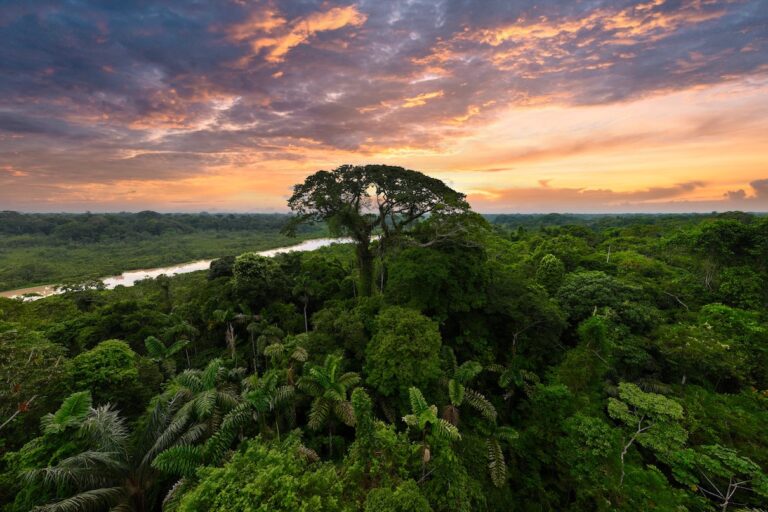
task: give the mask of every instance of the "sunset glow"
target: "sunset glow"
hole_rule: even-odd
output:
[[[387,163],[423,171],[466,193],[474,209],[485,212],[612,212],[768,210],[768,3],[763,0],[673,0],[580,2],[562,1],[539,3],[481,1],[468,8],[460,2],[217,2],[205,7],[184,0],[106,7],[100,3],[8,2],[0,10],[0,210],[49,211],[110,211],[151,209],[161,211],[283,211],[292,186],[314,171],[349,163]]]

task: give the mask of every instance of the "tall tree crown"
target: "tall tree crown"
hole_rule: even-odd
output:
[[[415,171],[396,166],[382,165],[343,165],[331,171],[319,171],[307,178],[305,182],[294,186],[294,192],[287,204],[297,215],[291,227],[295,228],[299,223],[327,221],[334,228],[357,239],[369,236],[373,229],[381,228],[385,235],[392,231],[398,232],[418,219],[434,211],[467,211],[469,207],[464,195],[452,189],[439,180]]]

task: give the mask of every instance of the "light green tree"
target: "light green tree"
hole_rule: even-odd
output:
[[[741,455],[735,450],[718,445],[707,445],[678,451],[670,457],[673,469],[673,476],[680,482],[699,492],[707,498],[715,502],[721,511],[726,511],[738,502],[740,507],[764,505],[768,499],[768,474],[757,464],[748,458]],[[758,510],[758,508],[751,508],[748,510]]]
[[[610,397],[608,401],[608,415],[621,424],[624,434],[624,444],[620,455],[621,465],[621,475],[619,483],[622,484],[625,476],[625,456],[635,442],[657,453],[668,453],[682,447],[687,439],[687,433],[680,423],[683,418],[683,408],[678,402],[659,394],[643,392],[636,384],[624,382],[619,384],[619,398]]]

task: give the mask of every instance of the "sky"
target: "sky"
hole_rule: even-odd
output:
[[[412,168],[438,178],[467,195],[473,208],[482,212],[662,212],[768,210],[768,0],[551,0],[529,1],[496,0],[228,1],[159,0],[155,1],[7,0],[0,3],[0,210],[41,211],[284,211],[293,186],[315,171],[345,164],[382,163]]]

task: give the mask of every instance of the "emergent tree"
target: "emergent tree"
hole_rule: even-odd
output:
[[[382,249],[388,247],[388,242],[400,235],[418,220],[433,212],[456,213],[470,210],[464,195],[453,190],[441,181],[418,172],[400,167],[383,165],[344,165],[332,171],[319,171],[307,178],[304,183],[295,185],[293,194],[287,204],[297,214],[286,230],[291,233],[301,223],[327,222],[333,233],[351,237],[355,243],[360,274],[361,295],[370,295],[372,290],[374,253],[370,244],[375,233],[380,235],[379,244]]]

